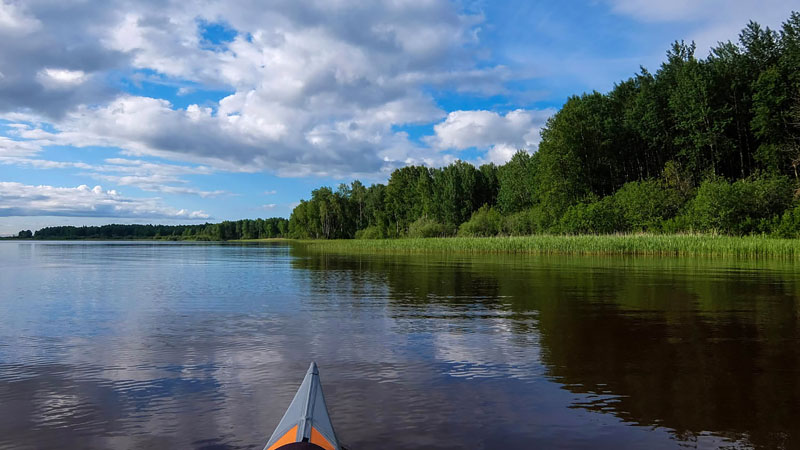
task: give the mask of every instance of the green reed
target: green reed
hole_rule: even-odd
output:
[[[447,238],[417,238],[362,240],[312,240],[298,241],[308,248],[323,251],[352,253],[357,252],[424,253],[450,252],[465,253],[517,253],[540,254],[614,254],[637,255],[708,256],[766,257],[800,258],[800,240],[771,238],[764,236],[748,236],[740,237],[716,235],[699,235],[681,234],[671,235],[621,234],[617,235],[542,235],[519,237],[496,237],[474,238],[459,237]]]

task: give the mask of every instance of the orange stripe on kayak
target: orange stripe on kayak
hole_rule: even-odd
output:
[[[284,445],[291,443],[297,442],[297,434],[298,426],[296,425],[288,431],[270,447],[266,450],[274,450]],[[334,448],[330,450],[335,450]],[[313,429],[312,434],[313,436]]]
[[[336,450],[334,446],[320,433],[315,429],[317,428],[312,427],[310,439],[310,442],[319,446],[327,450]]]

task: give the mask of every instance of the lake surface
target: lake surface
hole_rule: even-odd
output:
[[[339,437],[350,449],[561,448],[800,448],[800,270],[793,263],[621,257],[467,256],[339,256],[310,253],[287,245],[231,245],[174,243],[0,242],[0,449],[186,448],[205,449],[262,448],[280,419],[312,359],[318,362],[327,401]]]

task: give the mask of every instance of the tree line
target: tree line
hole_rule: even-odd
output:
[[[106,239],[110,240],[121,239],[156,239],[179,240],[204,240],[215,241],[224,240],[282,238],[288,236],[288,219],[277,217],[265,219],[247,219],[235,221],[224,221],[216,224],[208,223],[197,225],[178,225],[174,226],[166,225],[115,224],[99,226],[62,226],[46,227],[32,233],[28,230],[24,230],[19,233],[18,238],[30,238],[43,240],[54,239]]]
[[[321,186],[293,210],[288,225],[289,236],[296,238],[370,238],[446,236],[520,235],[537,233],[714,232],[733,234],[766,233],[783,236],[800,236],[800,203],[798,199],[800,152],[800,14],[793,12],[777,31],[750,22],[740,33],[738,41],[717,44],[706,58],[697,58],[694,43],[675,42],[655,74],[643,68],[637,75],[616,84],[609,93],[592,92],[570,97],[542,129],[540,146],[534,155],[521,151],[503,165],[486,164],[476,167],[461,160],[440,169],[411,165],[394,171],[386,184],[364,185],[357,180],[334,189]]]

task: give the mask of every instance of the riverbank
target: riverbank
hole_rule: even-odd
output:
[[[180,241],[195,242],[222,242],[205,237],[191,237],[171,236],[149,237],[125,236],[120,237],[69,237],[35,238],[0,237],[0,241],[38,242],[53,241],[96,241],[100,242],[107,241],[167,241],[176,242]]]
[[[284,238],[248,239],[217,241],[198,239],[153,238],[135,239],[61,239],[67,241],[167,241],[235,243],[252,243],[281,242],[298,244],[312,251],[351,254],[383,253],[412,254],[437,253],[488,254],[632,255],[665,256],[709,256],[755,258],[777,258],[800,259],[800,239],[784,239],[761,236],[748,236],[740,237],[719,235],[687,234],[659,235],[638,234],[632,235],[547,235],[504,237],[460,237],[430,238],[314,240],[300,240]],[[10,240],[33,242],[37,240],[15,238]]]
[[[630,255],[698,256],[720,256],[758,258],[763,257],[800,258],[800,239],[781,239],[758,236],[739,237],[707,235],[639,235],[543,235],[519,237],[451,238],[423,238],[360,240],[310,240],[296,241],[311,250],[340,253],[498,253],[525,254]]]

